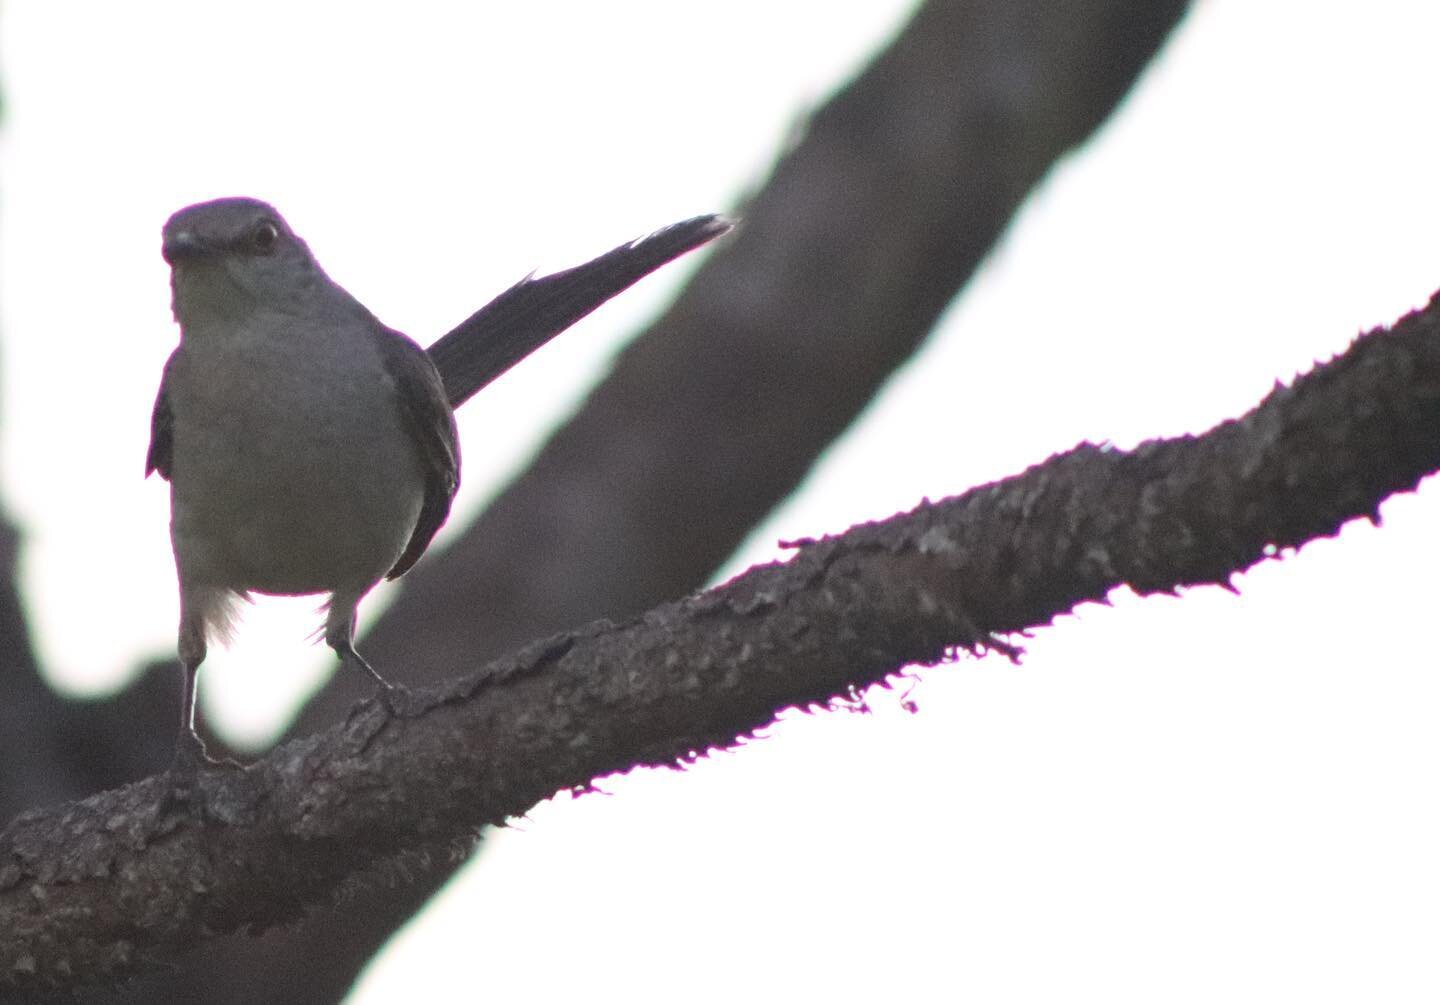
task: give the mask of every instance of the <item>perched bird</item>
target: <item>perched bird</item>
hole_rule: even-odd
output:
[[[352,642],[357,605],[383,578],[396,578],[414,565],[448,515],[460,478],[460,455],[453,413],[435,364],[415,342],[388,327],[325,274],[304,243],[272,207],[255,199],[228,198],[188,207],[171,216],[163,231],[163,255],[171,267],[172,309],[181,331],[180,345],[167,361],[153,412],[147,469],[171,481],[172,541],[180,589],[179,655],[185,671],[177,761],[188,765],[205,759],[203,745],[194,730],[195,681],[211,639],[228,640],[237,604],[254,592],[277,595],[328,594],[323,639],[343,661],[390,687],[356,651]]]
[[[211,640],[228,640],[237,606],[252,593],[284,595],[328,594],[323,638],[343,662],[371,675],[390,697],[396,690],[359,655],[352,642],[357,605],[382,579],[399,577],[415,564],[447,517],[460,479],[460,455],[453,410],[539,346],[656,268],[732,229],[730,221],[713,215],[686,220],[564,272],[520,281],[426,350],[384,324],[325,274],[307,247],[272,206],[251,198],[224,198],[181,209],[163,227],[163,256],[171,267],[172,307],[182,338],[166,364],[153,411],[146,474],[157,472],[170,482],[172,543],[181,593],[178,648],[185,675],[175,769],[190,774],[208,759],[194,725],[196,677]]]

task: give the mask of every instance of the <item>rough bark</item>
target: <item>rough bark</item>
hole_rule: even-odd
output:
[[[720,587],[618,624],[603,621],[541,640],[431,694],[423,711],[399,720],[373,701],[322,734],[285,744],[248,770],[206,775],[203,812],[155,814],[167,781],[160,776],[69,805],[25,814],[0,835],[0,986],[25,991],[123,975],[214,933],[268,928],[332,900],[349,882],[383,882],[398,872],[397,856],[453,858],[471,844],[478,828],[524,812],[547,796],[635,766],[682,764],[713,748],[735,744],[787,708],[842,703],[908,665],[947,662],[957,651],[1019,653],[1006,638],[1046,626],[1057,616],[1124,585],[1144,595],[1203,584],[1229,585],[1230,576],[1364,516],[1376,520],[1381,501],[1440,468],[1440,300],[1438,293],[1426,308],[1358,340],[1346,353],[1202,436],[1150,441],[1129,452],[1085,444],[1005,480],[819,541],[801,542],[791,561],[758,567]]]

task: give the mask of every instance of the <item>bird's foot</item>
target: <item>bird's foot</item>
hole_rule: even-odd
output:
[[[394,718],[416,718],[428,708],[428,704],[421,695],[404,686],[381,680],[375,696]]]
[[[431,703],[410,689],[387,682],[381,679],[371,699],[355,705],[346,721],[346,730],[358,753],[363,753],[375,739],[393,722],[417,717],[428,709]]]
[[[353,647],[347,639],[339,643],[335,643],[334,647],[342,662],[342,666],[352,667],[370,677],[376,685],[375,697],[393,718],[415,718],[429,706],[416,693],[401,685],[390,682],[372,667]]]
[[[153,829],[156,834],[161,833],[164,821],[177,811],[186,813],[193,819],[203,821],[208,815],[207,776],[243,770],[243,765],[233,759],[211,757],[199,736],[189,729],[180,733],[171,763],[163,775],[165,787],[156,810]]]

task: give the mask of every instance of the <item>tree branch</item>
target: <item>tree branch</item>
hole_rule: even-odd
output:
[[[400,856],[466,847],[479,827],[520,814],[547,796],[634,766],[680,764],[745,736],[783,709],[844,701],[908,665],[942,663],[958,650],[1017,652],[1001,637],[1027,631],[1122,585],[1147,594],[1200,584],[1227,585],[1232,574],[1364,516],[1377,520],[1380,501],[1440,467],[1440,298],[1423,309],[1360,339],[1343,355],[1271,394],[1251,412],[1197,437],[1149,441],[1130,452],[1084,444],[1008,479],[827,539],[803,543],[791,561],[755,568],[725,585],[618,625],[602,622],[546,639],[446,687],[416,716],[397,720],[372,701],[323,734],[284,745],[245,771],[207,775],[203,787],[209,820],[180,813],[156,824],[155,810],[167,782],[158,777],[58,808],[26,813],[0,835],[0,990],[44,988],[126,974],[213,933],[269,927],[290,920]]]
[[[815,116],[746,208],[747,231],[698,275],[691,291],[616,363],[612,374],[516,484],[444,554],[432,555],[407,577],[398,600],[361,645],[372,661],[412,681],[439,680],[533,638],[601,616],[626,616],[702,584],[756,521],[801,480],[814,460],[924,338],[936,317],[971,275],[1032,185],[1108,115],[1184,11],[1184,0],[1093,0],[1059,7],[1034,0],[929,0],[888,48]],[[336,1000],[362,962],[452,869],[442,860],[375,896],[348,901],[342,917],[324,912],[285,932],[213,943],[152,983],[126,985],[120,1001],[173,1000],[203,994],[209,1002]],[[50,772],[49,799],[105,785],[135,759],[90,754],[92,733],[85,731],[72,776]],[[302,716],[299,733],[333,724],[353,699],[350,675],[338,675]],[[115,707],[117,741],[169,736],[165,729],[135,729],[133,715]],[[160,717],[175,698],[135,703]],[[158,689],[174,687],[174,670],[149,679]],[[28,765],[45,747],[23,743]],[[165,751],[135,750],[160,765]]]
[[[928,0],[888,46],[800,128],[761,189],[738,211],[746,225],[708,260],[673,306],[616,360],[604,382],[487,511],[402,580],[396,599],[360,643],[372,662],[412,683],[437,682],[543,635],[600,617],[623,618],[699,588],[773,506],[785,497],[928,334],[936,318],[968,281],[1035,183],[1107,118],[1184,13],[1185,0],[1095,0],[1061,5],[1035,0]],[[407,873],[406,881],[281,932],[219,944],[122,1000],[138,1002],[204,994],[208,1002],[338,1001],[362,964],[453,870],[456,862],[440,860]],[[361,692],[356,675],[336,674],[300,715],[291,735],[306,735],[335,723]]]
[[[442,681],[477,658],[498,655],[533,638],[599,617],[625,617],[701,586],[775,504],[787,496],[924,338],[1007,226],[1015,209],[1060,156],[1087,138],[1120,100],[1182,14],[1183,0],[1095,0],[1062,6],[1031,0],[929,0],[886,50],[814,114],[760,191],[737,211],[745,224],[713,254],[666,314],[627,348],[573,419],[548,442],[527,471],[442,553],[433,553],[401,582],[396,599],[360,646],[374,664],[407,673],[411,682]],[[306,733],[333,723],[356,697],[347,675],[337,675],[302,715],[298,728]]]

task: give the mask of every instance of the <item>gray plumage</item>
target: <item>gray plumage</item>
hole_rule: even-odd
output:
[[[272,207],[255,199],[231,198],[191,206],[173,215],[164,228],[164,256],[172,267],[173,306],[182,341],[166,364],[154,408],[146,470],[171,481],[172,536],[182,601],[178,649],[186,671],[176,768],[187,774],[205,758],[193,725],[195,678],[210,641],[229,637],[236,605],[250,594],[330,594],[323,636],[343,661],[369,673],[393,695],[393,690],[353,649],[355,606],[383,577],[396,578],[415,564],[447,517],[459,479],[459,451],[452,410],[535,349],[649,272],[731,229],[731,221],[712,215],[682,221],[559,274],[527,278],[505,291],[426,351],[383,324],[324,273],[307,248]]]
[[[357,603],[382,579],[398,577],[414,565],[446,518],[459,481],[459,450],[453,414],[434,363],[415,342],[388,328],[324,273],[307,248],[272,207],[257,200],[232,197],[189,207],[174,214],[164,227],[164,254],[172,269],[173,310],[181,331],[181,343],[167,362],[153,413],[147,469],[171,481],[171,534],[180,586],[179,653],[186,672],[180,755],[204,755],[193,732],[194,678],[210,640],[227,638],[236,604],[253,592],[278,595],[329,594],[324,638],[337,655],[385,683],[352,648]]]

